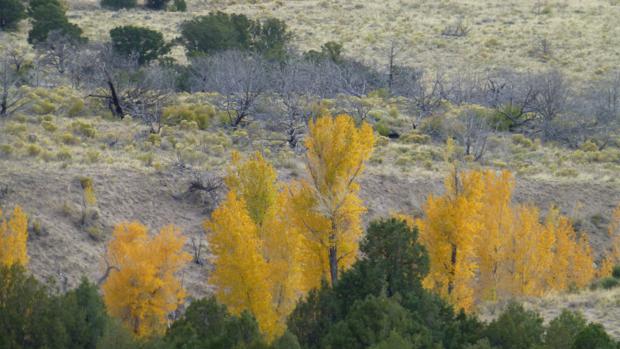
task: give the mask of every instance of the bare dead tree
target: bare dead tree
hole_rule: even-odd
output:
[[[397,70],[397,65],[396,60],[401,51],[401,46],[395,39],[391,39],[388,51],[388,63],[387,67],[388,73],[387,81],[388,91],[392,93],[394,78],[396,68]]]
[[[410,69],[403,69],[400,73],[398,88],[396,89],[397,93],[409,99],[409,107],[412,118],[412,126],[415,130],[419,125],[422,119],[432,114],[436,109],[440,107],[442,102],[445,98],[445,82],[444,75],[438,72],[430,79],[423,71]]]
[[[191,69],[193,90],[208,92],[219,92],[223,97],[218,103],[218,107],[227,113],[229,120],[229,125],[236,128],[248,122],[248,118],[252,112],[258,99],[267,89],[267,62],[258,55],[237,51],[228,51],[205,57],[201,57],[193,60]]]
[[[25,57],[13,50],[9,50],[1,53],[0,58],[0,117],[6,117],[26,106],[30,101],[19,87],[25,83],[27,74],[25,66]]]
[[[343,93],[354,96],[359,97],[365,96],[370,92],[379,88],[383,87],[382,78],[378,72],[372,70],[362,63],[354,61],[343,61],[345,62],[333,66],[336,74],[332,76],[332,83],[336,84],[339,93]]]
[[[93,73],[94,77],[90,87],[95,91],[88,96],[104,100],[112,114],[123,119],[127,114],[148,124],[151,132],[156,133],[160,131],[162,109],[169,104],[171,94],[175,88],[175,77],[173,71],[156,65],[142,67],[138,64],[137,57],[123,57],[116,55],[108,44],[95,48],[93,52],[97,53],[91,62],[85,62],[84,66],[77,65],[74,74],[78,76],[83,72]]]
[[[536,97],[533,102],[533,110],[536,112],[539,123],[538,128],[535,132],[541,132],[545,140],[553,139],[554,133],[554,122],[566,109],[570,91],[565,77],[558,70],[553,70],[538,75],[535,80],[537,90]]]
[[[66,35],[62,30],[55,30],[48,33],[46,40],[36,47],[44,52],[42,59],[43,63],[54,68],[59,74],[65,74],[71,61],[76,53],[79,52],[79,43],[74,39]]]
[[[132,83],[131,76],[137,72],[139,66],[136,57],[127,58],[116,55],[109,44],[103,44],[93,48],[97,53],[94,60],[89,63],[93,70],[94,74],[91,82],[97,90],[95,93],[91,93],[88,97],[101,99],[105,101],[111,113],[115,116],[121,119],[125,117],[126,113],[125,107],[121,97],[121,92]]]
[[[486,95],[485,84],[483,75],[474,71],[459,71],[452,75],[445,85],[445,98],[455,105],[460,105],[468,103],[473,104],[484,104]]]
[[[192,248],[193,252],[193,262],[198,265],[202,265],[201,266],[205,264],[205,260],[203,259],[201,255],[203,251],[204,246],[203,244],[202,237],[196,238],[192,237],[190,241],[191,241]]]
[[[222,178],[209,173],[194,173],[187,189],[181,193],[173,195],[174,198],[178,200],[185,200],[193,197],[199,200],[205,207],[205,211],[208,213],[215,209],[220,201],[222,192],[224,187]]]
[[[302,60],[290,60],[287,64],[281,65],[274,69],[272,86],[278,96],[283,116],[282,118],[277,118],[276,127],[282,129],[286,137],[286,142],[291,148],[296,149],[302,136],[305,132],[306,125],[311,115],[308,106],[311,102],[312,98],[312,64]]]
[[[521,74],[506,70],[502,70],[488,75],[486,81],[486,85],[484,89],[485,95],[485,100],[484,104],[495,109],[495,112],[507,121],[509,131],[513,131],[526,126],[535,120],[535,104],[538,94],[538,89],[534,77],[528,74]]]
[[[589,131],[587,136],[598,140],[600,149],[605,148],[614,137],[620,133],[620,71],[616,71],[600,81],[591,84],[586,93],[586,101],[578,104],[586,107],[581,109],[579,114],[584,115],[591,115],[594,117],[590,121],[590,127],[581,127],[580,129]]]
[[[472,155],[475,161],[481,160],[486,150],[487,142],[490,132],[490,128],[484,115],[480,115],[476,110],[466,110],[458,117],[459,127],[459,132],[457,132],[457,137],[465,149],[465,155]]]
[[[69,60],[66,65],[66,71],[73,88],[78,89],[82,88],[84,84],[92,84],[92,79],[97,77],[97,72],[98,68],[95,63],[99,60],[98,55],[98,51],[90,49],[89,47],[83,46],[75,51]]]

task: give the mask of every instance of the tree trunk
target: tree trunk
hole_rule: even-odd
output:
[[[111,80],[108,80],[108,85],[110,90],[111,96],[111,101],[113,106],[112,110],[114,114],[122,119],[124,117],[124,113],[122,108],[115,88],[114,85]]]
[[[330,274],[332,288],[334,286],[337,281],[338,277],[338,263],[337,252],[337,248],[334,243],[334,245],[329,248],[329,258]]]
[[[7,100],[8,98],[5,92],[2,96],[2,100],[0,102],[0,116],[4,117],[5,116],[8,114],[8,102]]]
[[[451,249],[452,247],[451,256],[451,272],[450,270],[451,277],[449,281],[448,288],[448,292],[449,296],[453,292],[454,288],[454,280],[456,272],[455,267],[456,269],[457,253],[457,246],[453,244],[452,243]]]

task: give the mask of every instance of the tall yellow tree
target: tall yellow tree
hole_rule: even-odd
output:
[[[421,231],[420,240],[426,247],[429,253],[430,267],[429,273],[424,281],[426,287],[434,290],[457,307],[466,310],[471,310],[474,305],[474,284],[478,263],[476,259],[476,248],[477,238],[481,229],[480,212],[482,208],[483,182],[481,173],[473,171],[459,174],[455,166],[452,174],[445,179],[445,195],[439,197],[431,195],[424,206],[425,216],[420,222]]]
[[[210,248],[214,256],[213,261],[214,269],[211,275],[211,281],[216,287],[216,297],[221,303],[226,304],[233,314],[238,314],[245,310],[250,311],[258,321],[261,331],[271,337],[278,332],[276,314],[273,307],[268,265],[262,254],[263,247],[262,242],[258,235],[257,227],[249,213],[244,199],[238,197],[235,191],[231,190],[224,201],[211,215],[211,219],[205,222],[205,228],[209,235]]]
[[[620,203],[615,209],[612,214],[610,222],[608,226],[608,232],[611,244],[611,245],[602,261],[599,270],[599,276],[602,277],[610,276],[612,272],[613,267],[620,264]]]
[[[374,137],[372,128],[364,122],[360,127],[356,127],[354,119],[347,115],[324,115],[309,123],[305,144],[307,149],[306,158],[306,167],[309,179],[292,184],[288,190],[292,197],[291,202],[294,206],[295,221],[304,238],[302,245],[305,251],[304,255],[310,259],[304,264],[317,266],[314,271],[320,270],[320,274],[313,273],[306,278],[308,286],[318,286],[323,278],[333,283],[337,281],[339,270],[349,267],[356,260],[358,241],[362,233],[361,214],[366,210],[358,195],[360,188],[358,181],[366,162],[371,155],[374,145]]]
[[[261,153],[257,152],[244,161],[239,153],[235,151],[232,155],[232,163],[225,178],[225,182],[229,190],[236,192],[238,196],[244,199],[246,204],[247,210],[251,218],[258,227],[262,227],[266,220],[270,219],[274,215],[276,210],[277,190],[277,174],[275,170],[269,162],[265,160]]]
[[[482,171],[482,178],[484,189],[480,214],[481,229],[476,238],[475,245],[479,266],[478,292],[481,298],[487,300],[497,300],[499,290],[503,283],[500,265],[506,257],[506,237],[510,235],[514,222],[514,216],[511,204],[512,192],[514,185],[514,179],[509,171],[503,171],[499,174],[491,170]]]
[[[171,225],[162,228],[157,235],[150,237],[146,227],[138,222],[116,224],[112,239],[107,246],[106,261],[108,267],[102,288],[104,301],[110,314],[120,319],[135,335],[142,337],[163,333],[166,327],[167,315],[176,310],[185,297],[185,292],[176,274],[192,257],[183,251],[185,240],[179,229]]]
[[[16,206],[10,218],[4,217],[0,208],[0,265],[10,266],[16,264],[24,266],[28,263],[27,247],[28,231],[28,218],[20,206]]]
[[[509,297],[525,295],[540,296],[545,292],[549,271],[553,262],[553,249],[555,242],[555,237],[553,231],[544,227],[540,222],[540,210],[533,206],[523,205],[515,208],[514,226],[504,238],[506,245],[505,249],[507,253],[503,261],[501,270],[504,289],[503,295]]]
[[[430,196],[424,207],[425,217],[417,221],[421,231],[420,237],[429,254],[430,271],[423,284],[427,287],[434,290],[458,308],[470,311],[481,301],[523,296],[540,296],[551,290],[561,291],[573,287],[585,287],[595,275],[590,245],[585,234],[578,235],[573,228],[571,220],[556,209],[550,209],[543,224],[539,209],[534,206],[514,206],[511,202],[514,180],[508,171],[498,172],[487,170],[459,172],[457,166],[453,164],[451,173],[445,180],[445,193],[440,196]]]

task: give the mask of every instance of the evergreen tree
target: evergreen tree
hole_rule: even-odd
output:
[[[547,348],[552,349],[557,349],[572,348],[577,335],[586,327],[586,321],[580,313],[571,311],[564,309],[560,315],[550,322],[547,330],[545,334],[545,343]]]
[[[165,43],[163,35],[159,32],[146,28],[129,25],[115,28],[110,31],[110,35],[112,42],[112,47],[117,54],[127,57],[134,55],[137,56],[138,64],[142,65],[147,64],[163,55],[167,54],[170,50],[170,46]]]
[[[573,344],[572,349],[613,349],[617,348],[617,344],[609,336],[606,332],[602,325],[598,324],[590,324],[579,333],[578,333]]]
[[[26,18],[26,10],[21,0],[0,0],[0,30],[5,31],[11,31],[16,29],[18,24],[21,20]]]
[[[101,0],[101,5],[102,7],[111,9],[116,10],[125,8],[126,9],[132,8],[136,7],[137,1],[135,0]]]
[[[516,303],[510,303],[503,313],[497,319],[490,323],[486,331],[486,335],[492,345],[506,349],[529,349],[542,344],[542,337],[544,332],[543,321],[542,317],[535,312],[526,310],[520,305]]]
[[[32,28],[29,33],[28,38],[28,43],[35,44],[45,42],[49,33],[53,31],[61,32],[63,35],[76,42],[85,42],[86,38],[82,37],[82,30],[76,25],[69,22],[67,18],[65,9],[58,0],[35,0],[30,3],[28,12],[32,20]]]

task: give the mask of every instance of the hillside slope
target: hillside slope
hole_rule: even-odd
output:
[[[192,196],[178,197],[188,188],[194,173],[188,169],[172,168],[163,172],[139,170],[126,167],[91,165],[87,167],[78,165],[63,168],[57,164],[0,160],[0,186],[9,190],[0,202],[4,207],[21,204],[33,220],[41,223],[44,233],[32,233],[29,243],[30,269],[41,279],[53,278],[61,286],[66,276],[69,288],[76,284],[83,274],[95,281],[102,274],[105,241],[109,238],[113,225],[121,221],[139,220],[155,231],[168,223],[180,226],[188,240],[185,248],[192,253],[191,240],[206,240],[201,223],[208,215],[204,204]],[[517,178],[515,201],[532,202],[544,208],[556,203],[563,211],[573,215],[584,230],[591,232],[590,239],[597,253],[604,248],[607,237],[603,226],[596,227],[597,220],[591,217],[609,216],[614,203],[620,202],[620,188],[609,184],[587,183],[565,181],[522,180]],[[368,207],[366,221],[398,212],[418,213],[428,194],[442,192],[441,176],[374,174],[381,169],[371,165],[362,181],[362,196]],[[95,240],[79,223],[81,192],[78,180],[79,176],[89,176],[94,180],[101,233]],[[208,267],[192,263],[183,275],[184,285],[197,297],[208,292]],[[285,179],[296,174],[282,168],[279,173]]]

